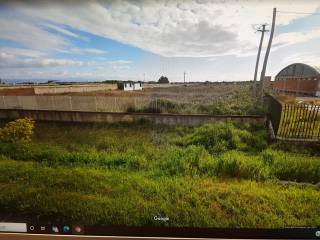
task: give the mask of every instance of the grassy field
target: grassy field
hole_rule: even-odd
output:
[[[33,88],[22,88],[0,91],[0,95],[9,95],[4,97],[4,104],[14,108],[18,107],[28,109],[51,109],[62,110],[70,109],[82,111],[131,112],[173,113],[178,114],[208,114],[231,115],[262,115],[265,111],[262,105],[253,95],[253,91],[251,83],[241,82],[236,83],[203,83],[185,84],[157,85],[153,88],[145,88],[141,91],[132,91],[108,90],[89,92],[80,92],[38,95],[31,93]],[[17,100],[12,96],[21,96]],[[72,96],[70,98],[65,96]]]
[[[320,182],[320,159],[318,146],[308,147],[281,144],[267,145],[264,127],[253,125],[235,125],[231,123],[212,123],[194,127],[155,125],[143,121],[131,124],[77,124],[55,123],[36,123],[35,134],[31,143],[20,143],[0,142],[0,217],[11,215],[33,216],[40,219],[54,219],[60,221],[102,225],[229,227],[262,227],[313,226],[320,225],[318,210],[320,206],[320,189],[316,184]],[[170,220],[166,222],[154,221],[154,216],[167,216]]]
[[[146,89],[140,93],[139,97],[150,97],[153,99],[146,105],[142,107],[132,107],[128,108],[128,112],[146,112],[169,113],[198,114],[205,114],[228,115],[228,114],[239,115],[262,114],[266,111],[253,94],[252,85],[249,83],[235,83],[233,84],[219,83],[212,84],[208,83],[206,84],[182,85],[177,87],[161,88],[154,88]]]

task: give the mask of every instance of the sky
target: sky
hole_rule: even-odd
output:
[[[158,0],[100,1],[96,0],[86,1],[44,1],[0,1],[0,77],[4,82],[57,80],[64,81],[101,81],[109,79],[128,80],[157,81],[161,75],[167,76],[170,81],[181,82],[186,71],[186,81],[245,81],[252,80],[261,33],[256,31],[260,24],[268,23],[267,29],[270,29],[273,8],[277,7],[277,14],[275,32],[266,74],[273,77],[284,67],[295,62],[300,62],[320,66],[320,1],[278,0],[261,1],[251,0]],[[261,67],[270,33],[266,33],[260,62]]]

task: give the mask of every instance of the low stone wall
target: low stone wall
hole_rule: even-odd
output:
[[[38,121],[52,121],[75,122],[104,122],[108,123],[123,122],[131,122],[144,119],[148,120],[157,124],[184,125],[196,126],[206,122],[215,121],[230,121],[252,123],[265,123],[266,119],[262,116],[256,116],[252,115],[248,116],[229,115],[231,116],[195,115],[187,115],[165,114],[134,113],[121,113],[99,112],[64,111],[35,110],[2,109],[0,112],[0,119],[14,119],[28,117]]]

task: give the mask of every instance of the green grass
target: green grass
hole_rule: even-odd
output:
[[[127,112],[137,112],[160,113],[187,114],[201,114],[224,115],[263,115],[266,111],[263,106],[256,98],[253,94],[252,89],[248,86],[239,89],[235,88],[231,90],[231,89],[223,96],[207,98],[211,99],[204,102],[198,100],[183,102],[181,102],[178,100],[162,98],[150,101],[150,103],[143,107],[128,107]],[[182,99],[185,96],[181,96]]]
[[[299,153],[295,147],[277,144],[267,146],[264,127],[255,125],[236,125],[229,123],[211,123],[196,127],[156,125],[146,122],[139,122],[130,124],[88,124],[36,123],[34,140],[28,144],[16,144],[0,142],[0,212],[4,213],[17,214],[89,224],[108,225],[153,226],[165,225],[170,226],[223,227],[261,227],[314,226],[320,224],[320,218],[318,213],[320,194],[319,188],[312,184],[320,182],[320,157],[316,147],[304,147],[304,153]],[[168,216],[171,220],[166,223],[152,221],[155,215]],[[302,185],[284,184],[279,181],[290,181],[302,183]]]
[[[15,211],[26,214],[55,217],[67,221],[75,221],[90,224],[144,226],[164,226],[225,227],[276,227],[300,225],[311,226],[320,224],[318,212],[320,193],[317,189],[288,186],[281,186],[271,182],[261,183],[248,181],[222,180],[206,177],[171,177],[165,176],[156,178],[147,172],[137,173],[123,171],[96,169],[77,167],[72,169],[61,167],[54,168],[41,166],[40,164],[15,161],[2,160],[0,170],[1,188],[0,202],[2,211]],[[170,216],[170,221],[166,223],[160,223],[152,220],[154,215],[161,216]]]

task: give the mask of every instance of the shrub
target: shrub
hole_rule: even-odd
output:
[[[241,178],[255,180],[264,180],[270,178],[270,174],[269,169],[258,157],[253,156],[249,156],[241,152],[235,151],[231,151],[225,154],[224,154],[218,158],[218,162],[215,171],[217,176]]]
[[[263,135],[255,136],[253,133],[235,126],[232,122],[216,122],[214,123],[208,123],[201,126],[197,128],[195,128],[194,132],[181,139],[180,144],[185,145],[200,145],[205,147],[211,154],[215,154],[225,152],[225,151],[238,149],[239,150],[247,150],[250,148],[260,150],[267,146],[267,145]]]
[[[265,163],[269,164],[270,168],[270,172],[272,172],[274,176],[280,180],[294,181],[299,182],[305,182],[316,183],[320,182],[320,163],[318,158],[307,157],[301,154],[297,155],[286,153],[281,151],[269,150],[262,152],[262,157]]]
[[[210,157],[210,156],[203,147],[195,146],[189,146],[185,148],[173,147],[166,152],[165,154],[161,156],[159,164],[159,168],[162,173],[169,175],[199,175],[200,166],[202,161],[207,161]]]
[[[132,106],[131,106],[127,108],[127,112],[134,112],[153,113],[181,113],[182,109],[186,108],[185,107],[184,104],[181,104],[177,103],[164,99],[158,99],[150,101],[148,105],[141,108],[136,108]]]
[[[34,132],[34,121],[28,118],[24,118],[22,119],[18,119],[14,121],[7,123],[4,127],[0,129],[0,139],[5,142],[17,143],[18,142],[30,142]]]

